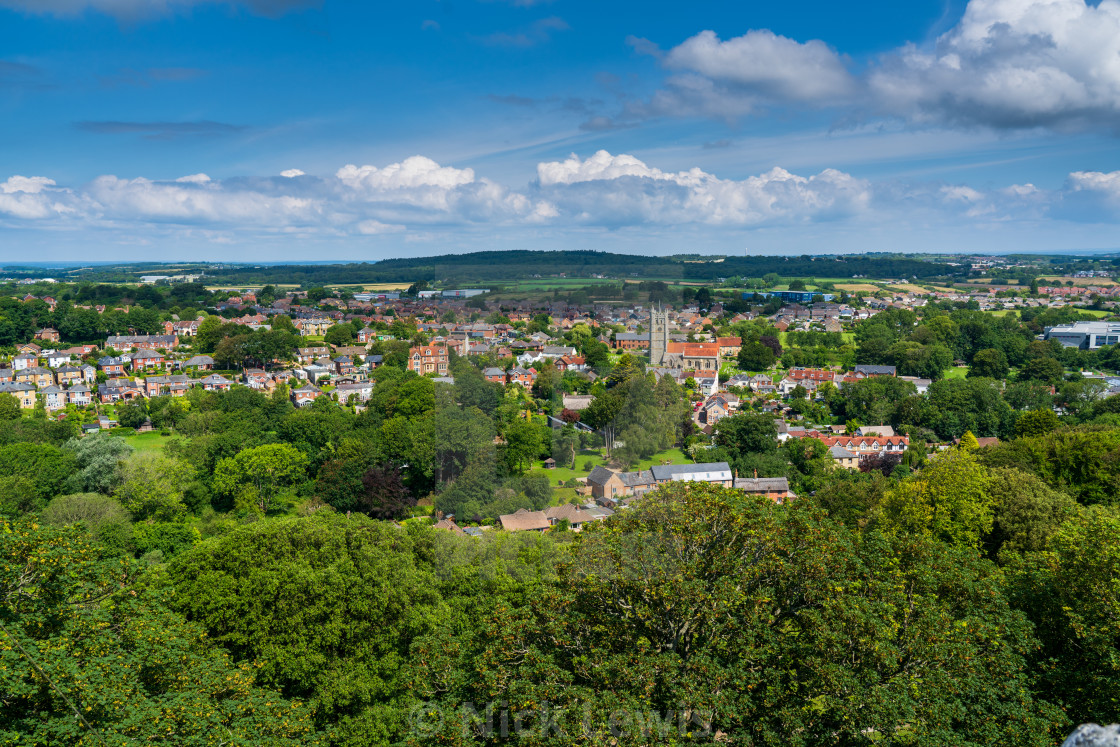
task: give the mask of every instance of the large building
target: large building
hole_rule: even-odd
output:
[[[660,308],[650,310],[650,319],[649,348],[650,352],[650,365],[655,366],[664,365],[668,347],[668,311]]]
[[[1104,322],[1092,321],[1094,322],[1076,322],[1071,324],[1055,326],[1046,328],[1042,337],[1046,340],[1054,339],[1066,347],[1074,347],[1086,350],[1097,349],[1105,345],[1110,345],[1120,343],[1120,323]]]

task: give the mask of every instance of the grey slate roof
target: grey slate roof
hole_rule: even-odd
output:
[[[658,482],[673,480],[700,480],[704,481],[721,480],[732,480],[732,475],[729,464],[725,462],[685,465],[653,465],[650,470]]]

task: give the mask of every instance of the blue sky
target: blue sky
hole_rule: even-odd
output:
[[[867,1],[859,3],[587,2],[580,0],[417,0],[401,4],[328,0],[0,0],[0,260],[229,259],[235,260],[364,259],[500,248],[570,248],[649,253],[791,254],[862,251],[1076,251],[1120,248],[1120,2],[1075,0]]]

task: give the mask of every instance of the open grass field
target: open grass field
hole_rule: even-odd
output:
[[[1077,310],[1081,313],[1090,315],[1100,319],[1113,316],[1113,312],[1104,310],[1084,309]]]
[[[251,289],[259,290],[264,286],[261,284],[248,284],[240,286],[205,286],[206,290],[213,292],[218,291],[235,291],[239,292],[244,290]],[[300,288],[299,284],[290,284],[272,283],[273,287],[279,289],[287,289]]]
[[[883,289],[882,287],[868,283],[838,283],[834,286],[839,290],[850,292],[848,293],[863,292],[873,293]],[[891,286],[894,287],[902,287],[900,286]]]
[[[958,367],[953,367],[947,370],[945,374],[945,379],[964,379],[967,377],[968,367],[964,366],[960,366]]]
[[[358,283],[356,284],[328,284],[323,287],[330,289],[346,289],[351,292],[374,291],[400,291],[407,290],[411,285],[411,283],[382,283],[364,284]]]
[[[889,289],[896,289],[912,293],[925,294],[931,292],[930,289],[910,283],[897,283],[886,286]]]
[[[169,436],[161,436],[158,431],[151,431],[149,432],[136,434],[120,437],[124,440],[138,453],[162,452],[169,443],[182,437],[173,435]]]
[[[1102,286],[1113,286],[1118,284],[1110,278],[1080,278],[1068,276],[1039,276],[1039,283],[1052,283],[1059,282],[1064,285],[1065,283],[1069,282],[1076,286],[1087,286],[1091,285]]]

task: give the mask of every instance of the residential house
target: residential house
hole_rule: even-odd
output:
[[[587,477],[587,483],[591,488],[591,493],[594,498],[615,501],[626,496],[639,495],[651,489],[657,484],[652,472],[647,470],[632,472],[616,472],[598,465]]]
[[[495,367],[489,367],[483,370],[484,377],[489,381],[501,384],[505,384],[506,380],[506,373],[503,369]]]
[[[37,356],[41,353],[43,348],[39,345],[33,342],[29,342],[18,347],[16,351],[17,355],[28,355]]]
[[[225,391],[231,388],[233,382],[223,376],[216,374],[212,374],[200,380],[200,383],[206,391]]]
[[[36,390],[34,386],[28,383],[16,382],[0,382],[0,393],[6,393],[16,397],[22,409],[31,409],[35,407],[36,401]]]
[[[169,350],[178,347],[178,338],[174,335],[132,335],[130,336],[109,336],[106,341],[106,347],[121,351],[129,350],[133,348],[151,350],[164,349]]]
[[[369,327],[365,327],[358,331],[358,342],[364,345],[372,342],[377,339],[377,331]]]
[[[71,356],[69,352],[65,351],[60,351],[53,350],[44,352],[43,356],[45,359],[48,367],[55,369],[60,368],[69,364],[71,360]]]
[[[202,371],[208,371],[213,370],[214,364],[214,360],[211,356],[205,355],[195,355],[182,363],[180,368]]]
[[[347,375],[352,374],[356,371],[356,367],[351,357],[346,355],[341,355],[333,359],[334,372],[339,375]]]
[[[320,358],[329,357],[331,353],[330,348],[323,346],[311,346],[297,349],[297,359],[299,363],[309,364]]]
[[[39,394],[43,397],[44,406],[47,411],[54,411],[62,409],[66,406],[66,395],[63,389],[54,384],[40,389]]]
[[[359,381],[361,382],[343,383],[338,384],[335,391],[338,402],[345,404],[349,402],[352,396],[356,397],[358,402],[364,403],[369,400],[372,395],[374,384],[370,381]]]
[[[106,356],[98,359],[98,366],[103,373],[108,377],[123,376],[127,367],[132,364],[129,356],[118,356],[116,357]]]
[[[0,368],[0,383],[7,383],[14,382],[14,371],[9,368]]]
[[[197,320],[169,321],[164,323],[165,335],[188,336],[196,336],[201,320]]]
[[[509,370],[508,381],[512,384],[518,384],[527,389],[532,387],[537,377],[536,371],[532,369],[527,369],[520,366],[516,366]]]
[[[82,383],[77,383],[67,389],[66,392],[67,403],[73,405],[80,407],[89,406],[92,402],[92,392],[90,388]]]
[[[675,481],[687,481],[708,482],[728,487],[732,487],[734,479],[729,465],[725,461],[715,463],[704,463],[685,465],[653,465],[650,470],[656,482],[660,484]]]
[[[544,511],[532,511],[522,508],[513,514],[501,515],[499,521],[502,528],[507,531],[545,531],[551,527],[551,523]]]
[[[650,342],[650,335],[647,333],[626,333],[616,333],[614,340],[614,348],[621,350],[644,350],[649,348]]]
[[[132,365],[133,371],[137,372],[155,369],[161,369],[165,367],[165,356],[155,351],[147,349],[143,349],[131,355]]]
[[[258,391],[262,391],[270,388],[269,383],[275,386],[273,377],[263,370],[257,369],[246,369],[243,374],[246,385],[250,388]]]
[[[562,397],[562,408],[578,412],[580,412],[587,409],[595,399],[595,395],[574,395],[564,394]]]
[[[860,455],[840,445],[834,445],[829,448],[829,454],[833,461],[835,466],[850,470],[856,470],[859,466]]]
[[[729,336],[731,337],[717,337],[716,341],[718,346],[718,353],[720,357],[731,358],[736,357],[740,351],[742,344],[741,337]]]
[[[302,407],[310,404],[322,394],[321,390],[313,384],[310,383],[302,387],[292,390],[290,396],[295,406]]]
[[[788,479],[786,477],[762,478],[756,476],[748,478],[734,478],[733,488],[755,495],[763,496],[777,503],[781,503],[788,498],[797,497],[789,489]]]
[[[577,532],[581,530],[584,524],[597,519],[585,511],[580,507],[567,503],[560,506],[551,506],[544,511],[550,525],[554,526],[563,520],[567,520],[569,528]]]
[[[142,391],[132,380],[121,378],[114,378],[99,386],[98,391],[99,397],[102,403],[114,403],[120,401],[128,401],[144,396]]]
[[[896,367],[888,365],[875,365],[859,364],[854,367],[854,373],[859,377],[882,376],[896,376]]]
[[[408,368],[421,375],[432,373],[444,376],[448,370],[448,350],[446,344],[432,344],[434,345],[419,346],[410,348],[408,356]]]
[[[191,380],[185,375],[166,375],[162,376],[148,376],[143,383],[144,395],[150,398],[163,395],[178,396],[184,396],[191,387]]]
[[[24,353],[15,356],[12,360],[12,370],[19,371],[28,368],[38,366],[38,354],[33,355]]]
[[[37,331],[34,338],[54,343],[60,342],[60,334],[56,329],[50,328],[44,328]]]
[[[821,440],[826,446],[830,447],[839,445],[861,456],[871,454],[902,454],[909,445],[909,438],[905,436],[826,436],[814,431],[806,435]]]
[[[40,388],[50,386],[56,384],[54,373],[51,369],[37,366],[36,367],[28,368],[15,372],[15,382],[28,383]]]

